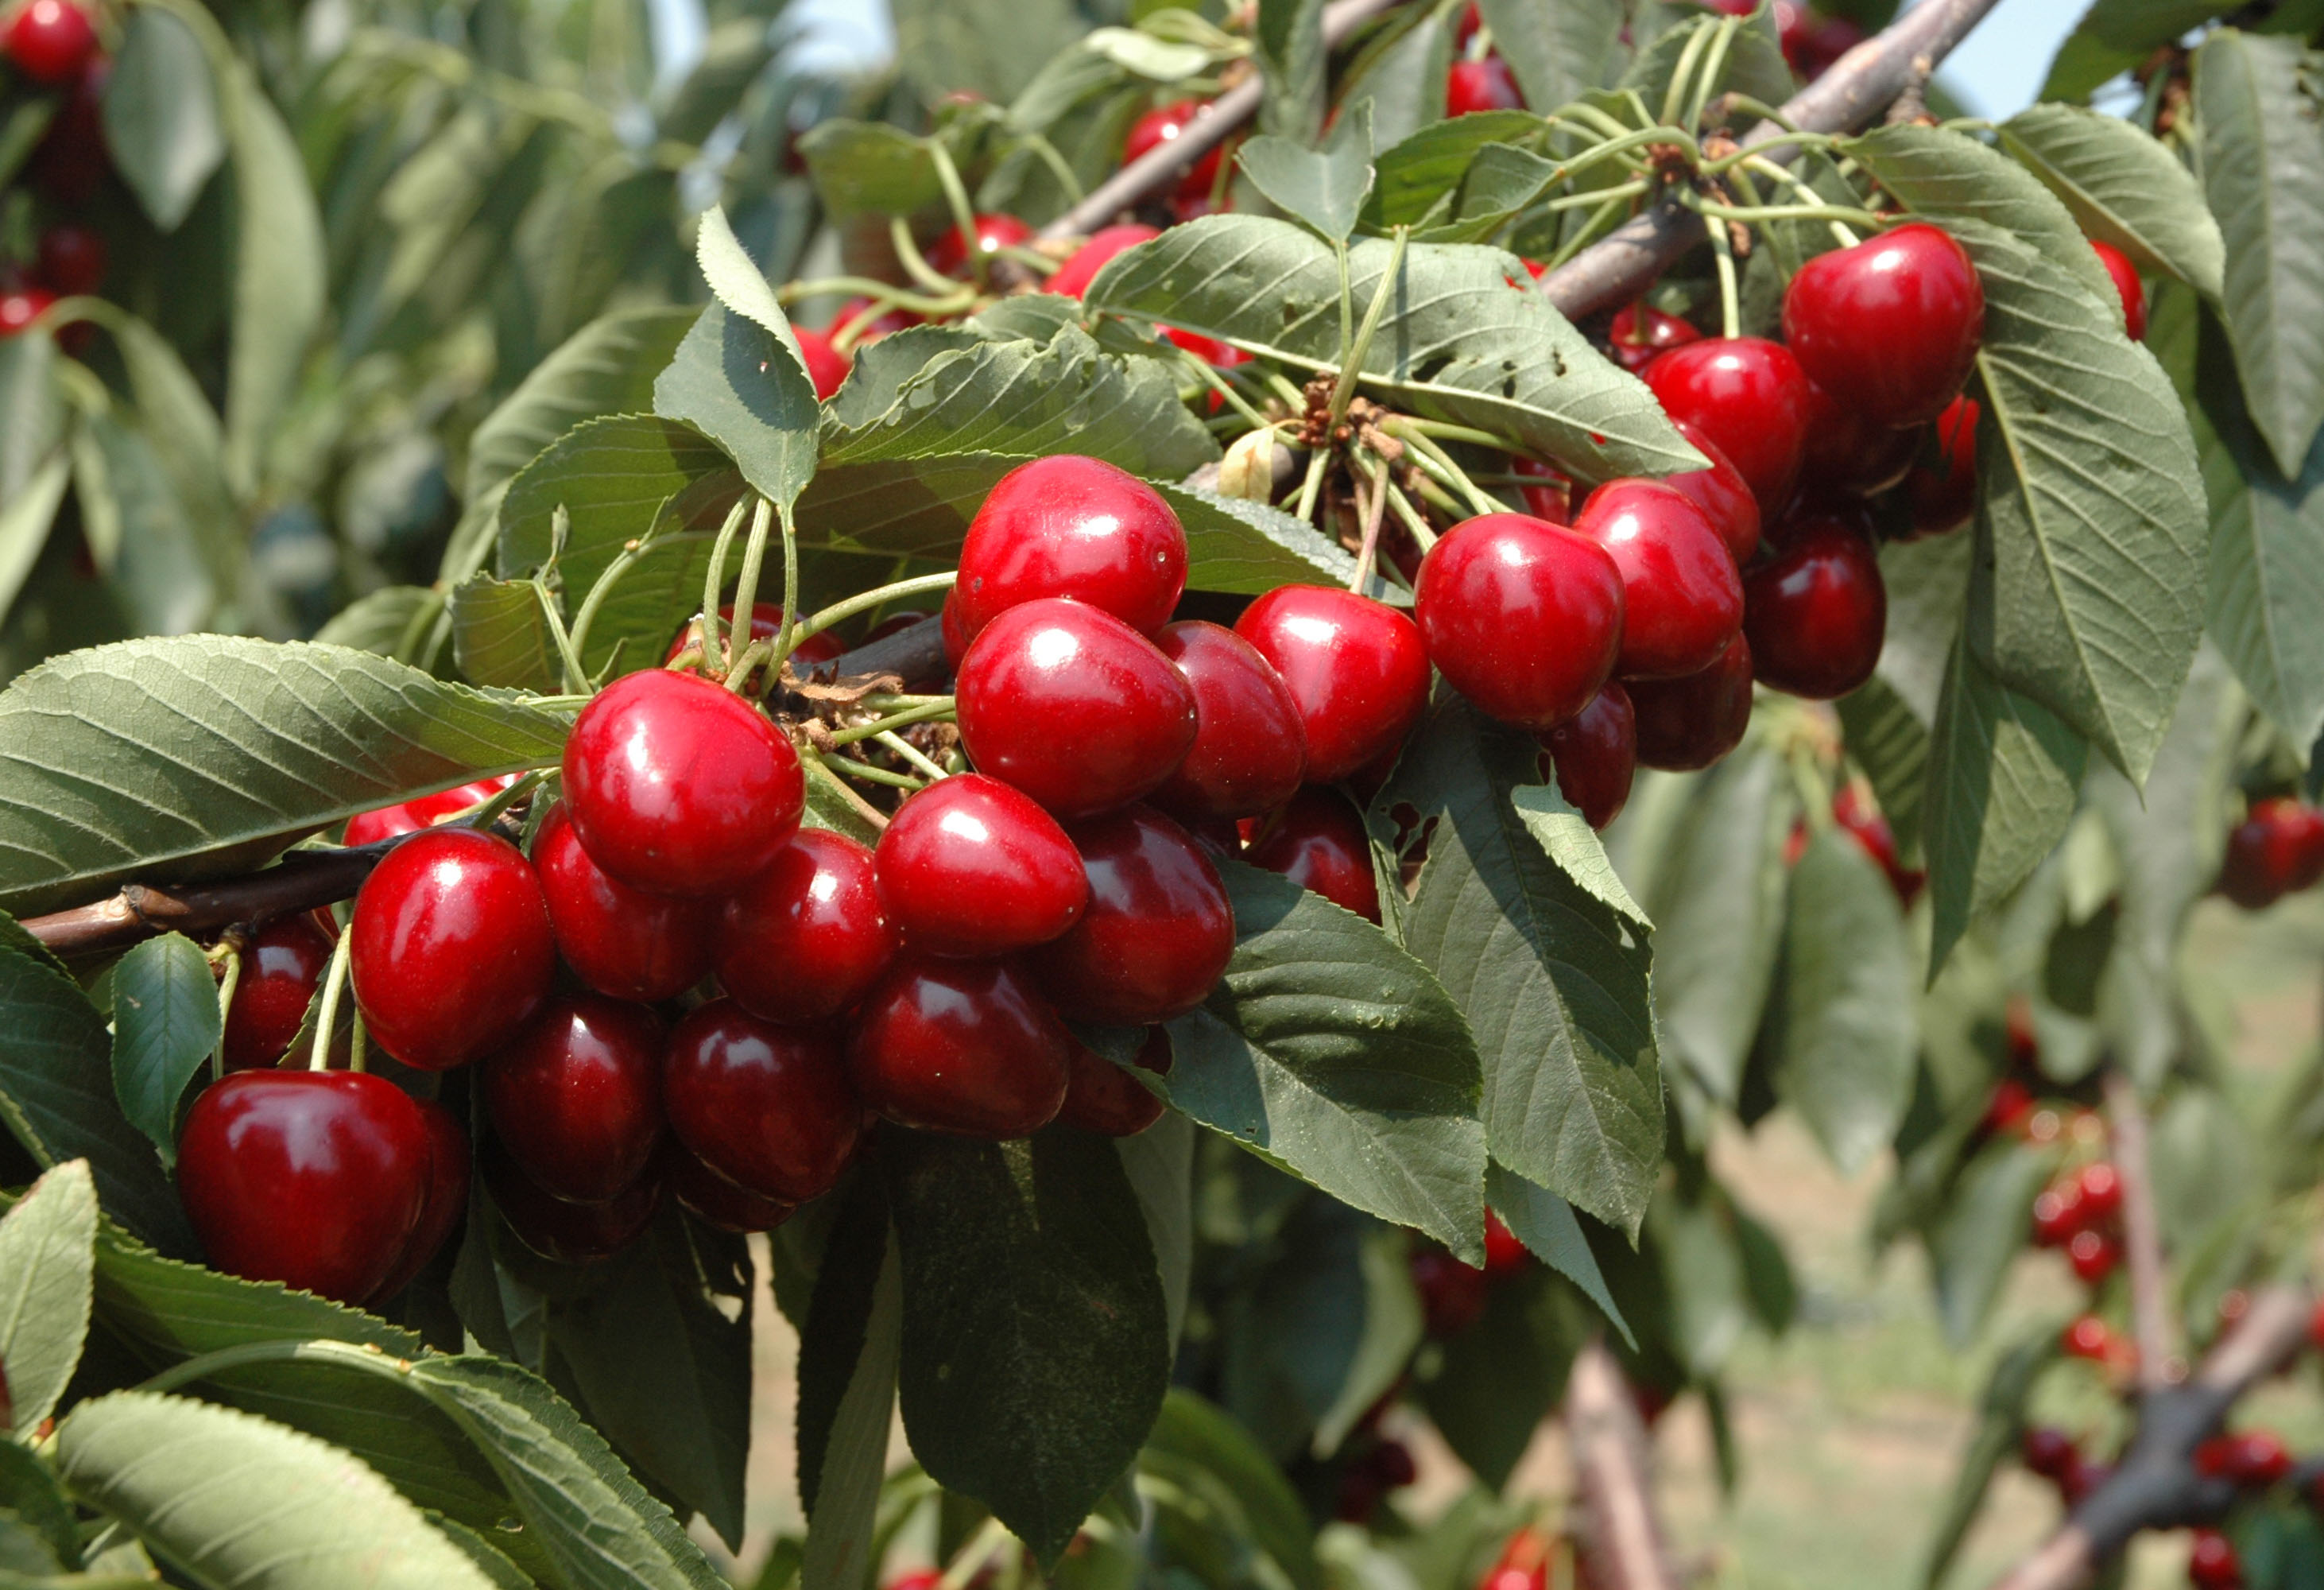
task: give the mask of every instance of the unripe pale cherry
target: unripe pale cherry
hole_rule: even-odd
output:
[[[972,521],[962,546],[957,580],[949,602],[964,649],[1001,613],[1023,602],[1044,597],[1069,597],[1106,612],[1149,637],[1167,623],[1185,589],[1187,566],[1186,539],[1176,515],[1153,487],[1108,462],[1065,454],[1037,459],[1014,468],[993,486]]]
[[[848,1072],[865,1105],[899,1124],[971,1137],[1003,1139],[1028,1136],[1056,1116],[1067,1092],[1074,1039],[1027,978],[1010,963],[948,960],[907,955],[900,957],[863,1003],[848,1042]]]
[[[1807,378],[1790,350],[1758,337],[1706,339],[1673,349],[1656,358],[1644,372],[1644,379],[1673,420],[1692,422],[1719,448],[1749,485],[1764,519],[1780,513],[1789,501],[1803,457],[1810,402]]]
[[[1693,771],[1711,766],[1738,745],[1750,720],[1754,660],[1746,636],[1738,634],[1717,661],[1695,675],[1671,680],[1637,682],[1628,687],[1636,718],[1637,758],[1638,764],[1668,771]]]
[[[1237,620],[1232,628],[1277,670],[1299,712],[1307,745],[1307,779],[1327,783],[1347,778],[1402,744],[1425,709],[1430,684],[1429,656],[1418,627],[1405,613],[1343,588],[1286,585],[1258,597]]]
[[[1579,713],[1611,675],[1624,642],[1625,604],[1622,573],[1608,550],[1586,534],[1520,514],[1482,514],[1455,526],[1440,538],[1422,563],[1414,605],[1429,658],[1451,684],[1489,716],[1539,731]],[[1668,501],[1706,535],[1712,533],[1688,499],[1670,492]]]
[[[1089,899],[1080,855],[1057,821],[1026,794],[995,778],[967,773],[939,781],[906,800],[881,835],[873,856],[879,898],[907,945],[918,953],[952,957],[994,957],[1056,938],[1078,920]]]
[[[481,1058],[511,1039],[548,995],[557,949],[549,915],[535,874],[521,854],[497,836],[451,826],[406,839],[375,867],[356,896],[350,930],[351,989],[371,1037],[392,1058],[417,1069],[441,1070]]]
[[[1655,481],[1616,480],[1600,486],[1585,504],[1573,529],[1605,549],[1620,574],[1623,594],[1619,649],[1614,671],[1624,679],[1677,679],[1709,666],[1739,629],[1743,615],[1742,582],[1724,541],[1691,496]]]
[[[1183,821],[1255,816],[1282,803],[1300,787],[1307,765],[1305,735],[1296,704],[1275,667],[1242,637],[1217,624],[1189,620],[1165,626],[1156,643],[1187,679],[1196,699],[1197,729],[1194,743],[1176,771],[1150,796],[1151,804]]]
[[[1135,807],[1074,823],[1067,830],[1083,857],[1090,889],[1090,901],[1079,923],[1065,935],[1024,957],[1042,993],[1066,1016],[1095,1021],[1131,1025],[1164,1022],[1199,1006],[1224,972],[1235,943],[1234,916],[1225,889],[1201,847],[1181,827],[1150,808]]]
[[[764,1021],[805,1024],[835,1016],[852,1005],[877,979],[899,947],[899,931],[883,909],[875,884],[872,852],[853,839],[827,829],[803,827],[764,869],[726,899],[715,955],[720,983],[739,1005]]]
[[[696,985],[708,972],[717,933],[717,908],[714,901],[650,893],[613,879],[590,859],[561,802],[549,812],[533,844],[532,860],[560,953],[577,975],[596,992],[621,1000],[651,1002],[672,998]]]
[[[1917,222],[1809,260],[1794,276],[1785,294],[1783,316],[1784,340],[1802,370],[1844,410],[1881,426],[1902,426],[1932,421],[1958,394],[1974,360],[1983,328],[1984,297],[1975,265],[1959,243],[1937,226]]]

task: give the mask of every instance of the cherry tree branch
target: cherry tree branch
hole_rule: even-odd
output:
[[[2147,1117],[2135,1084],[2116,1068],[2108,1067],[2102,1080],[2112,1139],[2112,1160],[2121,1188],[2126,1265],[2129,1285],[2134,1336],[2138,1354],[2137,1383],[2142,1391],[2160,1391],[2184,1373],[2184,1367],[2171,1354],[2172,1332],[2159,1225],[2149,1161]]]
[[[1678,1590],[1679,1583],[1652,1502],[1647,1437],[1619,1364],[1601,1340],[1594,1340],[1578,1353],[1570,1373],[1564,1411],[1577,1485],[1589,1526],[1582,1548],[1593,1584],[1608,1590]]]

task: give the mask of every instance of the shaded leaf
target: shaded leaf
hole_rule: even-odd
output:
[[[2013,1262],[2024,1244],[2033,1199],[2052,1173],[2052,1159],[2016,1139],[2003,1137],[1991,1142],[1963,1169],[1947,1208],[1927,1235],[1941,1319],[1948,1340],[1957,1350],[1972,1341],[1988,1317]]]
[[[813,470],[815,430],[819,410],[796,356],[775,333],[716,302],[706,308],[654,385],[654,411],[666,420],[683,421],[713,439],[759,493],[781,505],[794,501]]]
[[[1138,1459],[1139,1473],[1162,1480],[1170,1490],[1157,1502],[1158,1529],[1166,1539],[1174,1537],[1171,1494],[1197,1498],[1217,1521],[1213,1526],[1233,1539],[1249,1541],[1298,1590],[1318,1590],[1323,1581],[1306,1509],[1277,1467],[1233,1419],[1190,1391],[1175,1387],[1167,1393]]]
[[[86,1161],[66,1161],[47,1171],[0,1221],[0,1360],[14,1419],[11,1435],[28,1442],[59,1405],[80,1357],[89,1321],[95,1240],[98,1218],[97,1193]],[[0,1495],[0,1506],[13,1505]]]
[[[896,1401],[903,1329],[901,1262],[893,1245],[885,1242],[863,1328],[862,1350],[856,1354],[824,1447],[818,1504],[809,1524],[801,1571],[802,1582],[837,1590],[861,1590],[874,1567],[874,1530]]]
[[[1627,8],[1618,0],[1484,0],[1480,9],[1498,51],[1507,60],[1529,106],[1549,112],[1605,85],[1617,57]]]
[[[1275,207],[1307,224],[1331,242],[1347,242],[1373,184],[1370,104],[1358,105],[1347,127],[1337,131],[1331,149],[1313,152],[1288,138],[1264,136],[1245,142],[1235,156],[1246,174]]]
[[[2053,60],[2040,98],[2081,101],[2107,81],[2144,61],[2155,49],[2171,43],[2220,13],[2216,0],[2094,0]]]
[[[1264,133],[1302,144],[1314,141],[1324,126],[1328,56],[1323,31],[1323,0],[1259,0],[1252,36],[1267,90],[1260,105],[1259,124]]]
[[[825,210],[839,223],[861,214],[908,215],[943,199],[942,179],[926,142],[888,124],[835,117],[821,121],[798,140],[798,148]]]
[[[2036,1378],[2057,1356],[2057,1332],[2046,1326],[2035,1335],[2012,1347],[1996,1363],[1979,1399],[1977,1419],[1932,1537],[1921,1582],[1931,1590],[1942,1584],[1963,1540],[1978,1516],[1993,1478],[2003,1464],[2016,1455],[2025,1421],[2026,1406]]]
[[[217,88],[202,43],[183,20],[158,5],[130,8],[104,90],[102,117],[106,147],[114,164],[157,228],[174,233],[227,153]]]
[[[2032,106],[2000,125],[2002,146],[2061,198],[2088,236],[2114,245],[2145,271],[2167,273],[2215,300],[2221,293],[2226,248],[2197,180],[2169,149],[2121,118],[2068,105],[2049,103]]]
[[[1418,1388],[1432,1423],[1484,1484],[1497,1489],[1506,1481],[1562,1395],[1573,1357],[1596,1324],[1573,1297],[1553,1285],[1545,1271],[1529,1269],[1499,1280],[1489,1290],[1484,1311],[1477,1322],[1442,1343],[1442,1367]]]
[[[558,689],[563,668],[535,586],[529,580],[500,581],[480,572],[454,588],[444,605],[450,616],[454,656],[463,674],[479,685],[514,688],[546,693]]]
[[[19,492],[0,507],[0,615],[12,606],[43,550],[70,477],[70,459],[61,450],[44,460]]]
[[[310,341],[320,328],[326,306],[327,266],[321,219],[296,140],[247,65],[235,60],[223,80],[226,135],[232,162],[237,225],[232,327],[225,411],[226,476],[247,493],[254,489],[266,449],[299,382]]]
[[[114,966],[112,1070],[115,1095],[128,1121],[151,1140],[166,1167],[175,1165],[177,1111],[189,1082],[219,1044],[222,1024],[217,980],[204,952],[189,939],[172,931],[134,946]]]
[[[1486,1188],[1489,1205],[1530,1252],[1579,1287],[1635,1350],[1637,1344],[1632,1329],[1613,1299],[1601,1270],[1570,1204],[1495,1162],[1488,1168]]]

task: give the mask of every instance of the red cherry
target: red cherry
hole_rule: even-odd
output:
[[[2144,283],[2135,264],[2117,248],[2103,241],[2092,240],[2090,245],[2111,280],[2120,298],[2126,334],[2133,341],[2143,341],[2147,321],[2147,308]]]
[[[1812,525],[1745,578],[1746,628],[1757,679],[1772,688],[1812,699],[1833,699],[1850,692],[1872,675],[1885,639],[1886,598],[1879,565],[1870,545],[1852,530],[1838,525]]]
[[[956,588],[947,592],[940,609],[940,629],[947,670],[955,672],[965,653],[969,641],[964,630],[959,615],[958,592]]]
[[[1005,963],[946,960],[907,955],[900,957],[864,1002],[847,1047],[848,1071],[866,1105],[899,1124],[973,1137],[1003,1139],[1027,1136],[1056,1116],[1066,1095],[1074,1040],[1023,975]]]
[[[55,294],[40,288],[27,287],[0,292],[0,337],[14,337],[29,328],[57,301]]]
[[[1046,598],[1019,604],[998,616],[972,642],[956,677],[956,711],[963,745],[980,771],[1014,785],[1062,818],[1119,808],[1159,786],[1181,763],[1196,737],[1195,695],[1183,674],[1143,635],[1111,614],[1075,601]]]
[[[1920,432],[1917,427],[1890,428],[1840,403],[1812,382],[1809,387],[1809,421],[1804,438],[1802,482],[1808,490],[1825,494],[1844,493],[1868,496],[1895,485],[1910,471],[1919,450]]]
[[[1973,516],[1977,499],[1976,430],[1981,408],[1974,398],[1958,397],[1934,422],[1930,446],[1933,448],[1934,463],[1916,462],[1906,476],[1905,489],[1916,535],[1941,534],[1960,528]]]
[[[1573,528],[1605,549],[1621,575],[1623,597],[1616,672],[1626,679],[1670,679],[1698,672],[1719,656],[1741,626],[1743,609],[1741,578],[1720,532],[1690,496],[1655,481],[1616,479],[1599,487],[1586,503]]]
[[[2105,1361],[2114,1354],[2116,1345],[2116,1336],[2108,1326],[2096,1316],[2085,1314],[2071,1320],[2061,1336],[2061,1348],[2068,1355],[2093,1361]]]
[[[1215,368],[1230,368],[1250,362],[1252,355],[1228,342],[1180,328],[1165,327],[1161,334],[1172,344],[1191,353]],[[1213,392],[1210,402],[1211,411],[1215,413],[1224,400]]]
[[[1894,832],[1886,818],[1859,797],[1854,785],[1846,785],[1834,794],[1832,811],[1836,824],[1856,839],[1868,856],[1882,867],[1903,908],[1908,911],[1927,882],[1925,871],[1902,866]]]
[[[1445,89],[1446,116],[1455,117],[1480,111],[1524,109],[1524,97],[1508,63],[1497,54],[1489,54],[1480,60],[1456,61],[1448,71]]]
[[[1077,456],[1055,456],[1019,466],[996,484],[971,522],[962,547],[957,581],[950,600],[963,642],[973,642],[987,624],[1007,609],[1033,599],[1067,596],[1105,612],[1149,637],[1167,623],[1184,591],[1187,562],[1185,536],[1173,511],[1151,486],[1108,463]]]
[[[2272,1431],[2246,1429],[2226,1437],[2227,1447],[2222,1474],[2238,1485],[2260,1490],[2276,1484],[2290,1473],[2293,1462],[2282,1440]]]
[[[47,287],[61,297],[96,293],[106,275],[108,251],[103,236],[89,227],[67,221],[50,227],[42,234],[37,247],[37,275]]]
[[[1571,483],[1553,467],[1542,461],[1514,455],[1509,458],[1509,472],[1517,476],[1538,477],[1547,484],[1518,485],[1517,491],[1526,514],[1555,525],[1568,525],[1571,516]]]
[[[8,21],[5,30],[5,47],[12,64],[29,79],[44,86],[61,83],[80,74],[97,50],[97,32],[87,12],[70,0],[29,0]]]
[[[656,1160],[656,1172],[672,1197],[685,1209],[713,1227],[736,1235],[772,1230],[787,1221],[797,1206],[744,1190],[725,1180],[673,1139],[666,1139]]]
[[[488,801],[515,781],[512,774],[471,782],[404,802],[360,813],[348,820],[342,843],[349,846],[362,846],[433,826]]]
[[[2232,901],[2246,910],[2263,910],[2284,894],[2310,887],[2324,872],[2324,813],[2290,798],[2268,798],[2253,802],[2246,820],[2229,833],[2218,887]]]
[[[442,1071],[495,1050],[515,1034],[548,994],[557,954],[547,907],[532,870],[514,846],[492,835],[456,826],[417,836],[396,847],[374,868],[356,896],[350,931],[351,982],[356,1003],[372,1037],[394,1058],[415,1068]]]
[[[1450,683],[1489,716],[1538,731],[1578,715],[1610,675],[1623,641],[1626,605],[1619,564],[1605,547],[1588,534],[1514,513],[1481,515],[1452,527],[1429,550],[1416,580],[1415,609],[1429,658]],[[1670,493],[1670,500],[1698,526],[1702,522],[1687,500]]]
[[[2032,1231],[2034,1243],[2040,1247],[2063,1247],[2088,1224],[2082,1213],[2079,1183],[2069,1179],[2043,1191],[2035,1199],[2032,1212]]]
[[[2188,1570],[2190,1584],[2200,1590],[2238,1590],[2244,1582],[2238,1554],[2226,1536],[2212,1529],[2194,1530]]]
[[[846,1080],[836,1039],[819,1028],[787,1027],[761,1020],[730,999],[709,1002],[686,1016],[669,1040],[662,1081],[663,1106],[672,1130],[683,1143],[715,1172],[748,1190],[787,1202],[806,1203],[832,1187],[855,1152],[862,1111]]]
[[[2064,1431],[2052,1427],[2034,1427],[2024,1430],[2020,1442],[2021,1458],[2025,1467],[2034,1474],[2054,1480],[2063,1475],[2077,1456],[2077,1447],[2072,1437]]]
[[[1299,791],[1284,809],[1269,817],[1254,838],[1245,859],[1251,864],[1278,874],[1375,924],[1382,920],[1369,836],[1362,818],[1346,798],[1329,786],[1312,786]]]
[[[879,840],[876,855],[878,897],[907,943],[921,953],[952,957],[992,957],[1056,938],[1079,920],[1089,897],[1080,855],[1056,820],[1020,790],[991,777],[969,773],[939,781],[905,800]]]
[[[1125,141],[1123,157],[1125,165],[1165,143],[1175,142],[1191,123],[1209,111],[1206,102],[1185,100],[1168,104],[1145,113],[1134,122]],[[1223,143],[1200,155],[1180,178],[1175,194],[1181,202],[1206,202],[1214,190],[1225,153]]]
[[[571,819],[592,859],[608,874],[636,888],[674,896],[717,893],[762,869],[797,828],[805,800],[798,753],[768,718],[734,694],[696,675],[649,669],[619,679],[588,702],[575,724],[563,754],[564,793]]]
[[[659,1204],[663,1187],[657,1175],[641,1176],[612,1201],[581,1205],[556,1197],[528,1178],[498,1140],[487,1138],[481,1163],[483,1179],[509,1228],[528,1249],[556,1262],[576,1264],[598,1262],[618,1253],[645,1230]]]
[[[562,802],[550,809],[533,845],[532,860],[558,948],[567,962],[590,988],[616,999],[648,1002],[674,998],[706,975],[717,937],[717,912],[709,901],[649,893],[613,879],[595,864],[585,849]]]
[[[1609,331],[1610,353],[1626,369],[1637,374],[1660,353],[1702,340],[1702,333],[1687,321],[1640,303],[1631,303],[1615,313]]]
[[[1696,426],[1729,459],[1749,486],[1764,520],[1781,511],[1788,502],[1803,457],[1810,402],[1807,378],[1789,349],[1763,338],[1708,338],[1663,353],[1646,368],[1644,379],[1672,419]]]
[[[974,246],[978,255],[988,257],[999,251],[1029,243],[1035,233],[1026,221],[1009,214],[980,213],[974,217]],[[927,263],[941,273],[955,276],[966,276],[970,266],[970,239],[959,226],[953,226],[927,251]]]
[[[1442,1339],[1458,1335],[1475,1323],[1483,1312],[1489,1296],[1486,1271],[1468,1265],[1443,1250],[1430,1246],[1413,1251],[1408,1262],[1411,1277],[1423,1304],[1425,1331],[1432,1337]]]
[[[2112,1271],[2120,1258],[2119,1249],[2113,1241],[2098,1232],[2086,1230],[2074,1234],[2067,1245],[2069,1263],[2076,1276],[2087,1285],[2096,1286]]]
[[[1988,1132],[2006,1132],[2014,1130],[2026,1119],[2035,1108],[2036,1099],[2031,1089],[2016,1078],[2004,1078],[1995,1086],[1989,1096],[1987,1110],[1980,1121],[1980,1129]]]
[[[726,900],[715,947],[716,971],[726,992],[747,1011],[767,1021],[806,1024],[836,1015],[862,997],[884,969],[898,947],[899,931],[883,909],[875,885],[872,851],[841,834],[803,827],[763,870]]]
[[[1668,771],[1692,771],[1711,766],[1739,744],[1749,721],[1752,702],[1753,652],[1745,636],[1738,635],[1710,668],[1682,679],[1635,682],[1627,687],[1635,712],[1638,764]]]
[[[1047,291],[1080,299],[1100,271],[1117,255],[1161,234],[1157,228],[1139,223],[1127,223],[1098,229],[1058,267],[1044,285]]]
[[[250,1280],[272,1280],[352,1305],[368,1298],[395,1269],[417,1227],[428,1195],[431,1154],[429,1129],[413,1101],[384,1078],[365,1073],[261,1070],[235,1073],[202,1091],[189,1114],[180,1143],[178,1183],[189,1219],[213,1266]]]
[[[1488,1208],[1485,1232],[1486,1273],[1489,1278],[1499,1279],[1523,1270],[1533,1262],[1530,1252],[1497,1213]]]
[[[1972,365],[1983,328],[1984,299],[1975,266],[1959,243],[1934,226],[1915,223],[1810,260],[1795,273],[1785,294],[1783,317],[1784,341],[1808,377],[1845,410],[1877,425],[1902,426],[1934,420],[1958,393]]]
[[[827,333],[794,326],[793,331],[798,346],[802,365],[818,399],[826,401],[835,394],[845,381],[852,367],[852,359],[834,347]]]
[[[1277,671],[1299,711],[1306,739],[1310,781],[1337,782],[1401,744],[1425,709],[1430,683],[1430,660],[1418,628],[1407,615],[1370,598],[1334,587],[1286,585],[1263,595],[1245,609],[1233,626]]]
[[[430,1153],[428,1180],[420,1216],[394,1269],[370,1296],[374,1302],[395,1299],[428,1264],[466,1218],[471,1179],[470,1153],[466,1129],[451,1112],[436,1101],[414,1098],[410,1101],[422,1118]]]
[[[1154,1123],[1165,1111],[1164,1103],[1124,1069],[1074,1040],[1067,1092],[1056,1118],[1065,1123],[1112,1137],[1135,1136]],[[1167,1075],[1173,1057],[1167,1030],[1154,1027],[1133,1063],[1157,1075]]]
[[[2115,1219],[2120,1213],[2123,1197],[2121,1178],[2113,1164],[2099,1160],[2084,1167],[2077,1179],[2076,1185],[2084,1224],[2097,1225]]]
[[[589,994],[556,999],[484,1068],[484,1094],[495,1133],[528,1177],[550,1194],[575,1202],[605,1202],[619,1195],[645,1170],[661,1134],[662,1118],[658,1075],[663,1035],[661,1021],[643,1005]]]
[[[1700,427],[1686,420],[1673,421],[1684,439],[1709,460],[1709,467],[1665,476],[1661,483],[1685,495],[1702,509],[1720,533],[1738,568],[1746,564],[1760,547],[1761,515],[1757,499],[1739,471]]]
[[[35,188],[58,205],[78,208],[93,199],[112,168],[103,125],[103,90],[110,73],[110,62],[101,56],[90,56],[60,102],[27,165]],[[19,22],[37,7],[37,4],[17,14]]]
[[[300,1030],[333,952],[333,939],[308,915],[277,919],[254,935],[242,952],[241,966],[222,1035],[224,1065],[230,1071],[272,1066],[284,1056]]]
[[[1028,962],[1044,994],[1069,1017],[1133,1026],[1167,1021],[1200,1005],[1225,970],[1236,939],[1231,906],[1214,868],[1185,830],[1149,808],[1135,807],[1074,824],[1068,831],[1081,854],[1091,888],[1089,904],[1080,922],[1060,938],[1030,953]]]
[[[1273,665],[1239,634],[1219,625],[1197,620],[1167,624],[1157,638],[1157,645],[1187,679],[1195,698],[1197,727],[1194,744],[1176,770],[1152,793],[1151,803],[1184,822],[1255,816],[1284,802],[1299,788],[1306,767],[1305,736],[1296,703]]]
[[[2068,1508],[2074,1507],[2110,1478],[2114,1471],[2111,1465],[2090,1462],[2079,1455],[2057,1482],[2061,1499]]]
[[[1609,680],[1591,705],[1573,719],[1548,732],[1541,741],[1553,758],[1557,786],[1564,800],[1581,812],[1594,829],[1605,829],[1623,809],[1633,784],[1637,759],[1637,720],[1631,696],[1622,684]]]

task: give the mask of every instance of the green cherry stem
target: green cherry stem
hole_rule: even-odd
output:
[[[873,736],[876,742],[899,755],[909,764],[926,773],[932,781],[948,776],[944,767],[931,760],[903,738],[890,730],[882,729]]]
[[[1326,446],[1315,448],[1311,454],[1295,509],[1295,516],[1304,522],[1312,522],[1332,450]]]
[[[1726,219],[1713,216],[1708,218],[1706,228],[1712,247],[1720,287],[1723,337],[1730,341],[1740,335],[1739,286],[1734,257],[1733,244]],[[1705,205],[1706,212],[1715,208]]]
[[[822,608],[799,623],[791,640],[793,649],[804,640],[857,615],[904,597],[949,589],[956,581],[957,571],[947,571],[890,583]]]
[[[1345,358],[1332,393],[1329,421],[1334,430],[1345,419],[1353,397],[1361,369],[1400,274],[1410,236],[1410,227],[1399,226],[1395,229],[1392,252],[1372,297],[1364,319]]]
[[[892,216],[890,219],[890,242],[899,260],[914,281],[934,293],[943,293],[956,284],[928,263],[911,235],[907,218],[901,216]],[[969,234],[973,238],[973,227]]]
[[[734,603],[739,625],[730,629],[729,650],[736,650],[733,636],[741,635],[744,651],[752,643],[756,598],[769,534],[773,520],[772,504],[761,496],[752,511],[752,528],[745,548]],[[740,657],[729,658],[724,676],[726,689],[740,695],[749,677],[740,667]],[[788,626],[790,617],[787,605],[781,615],[776,641],[779,646],[782,630]]]
[[[747,497],[735,502],[719,529],[706,571],[703,604],[698,621],[706,670],[722,666],[724,657],[719,613],[720,597],[729,549],[749,505]],[[748,634],[748,616],[744,615],[744,633]]]
[[[1385,464],[1368,463],[1362,453],[1354,454],[1351,460],[1359,500],[1363,512],[1363,533],[1355,559],[1355,570],[1349,587],[1351,592],[1363,595],[1366,586],[1377,578],[1374,571],[1380,530],[1385,514],[1388,482]]]
[[[848,757],[834,754],[823,758],[825,766],[833,772],[865,781],[911,790],[926,787],[926,780],[881,769]]]
[[[317,1026],[309,1068],[312,1071],[327,1071],[331,1040],[337,1024],[338,1005],[348,977],[353,922],[337,937],[326,974],[317,1013]]]
[[[965,246],[964,251],[976,282],[981,288],[988,282],[989,265],[978,233],[974,211],[962,179],[949,152],[939,136],[925,140],[945,195]]]
[[[827,744],[835,746],[844,745],[911,725],[951,716],[954,710],[954,698],[947,697],[926,704],[908,708],[869,722],[835,731],[828,737]]]

